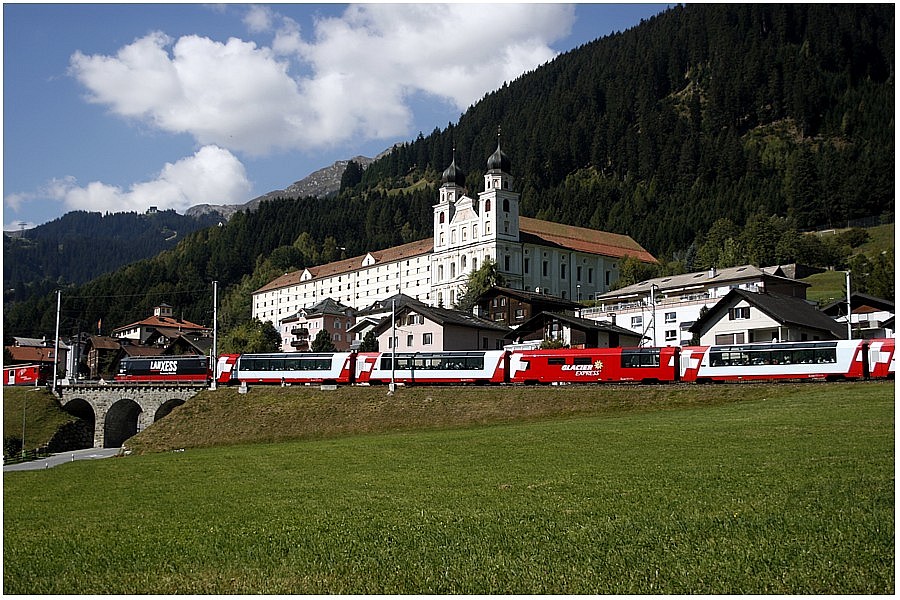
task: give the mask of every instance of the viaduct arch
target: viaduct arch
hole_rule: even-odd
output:
[[[205,386],[110,384],[100,385],[80,385],[63,387],[60,392],[60,402],[63,409],[93,425],[93,448],[110,448],[121,447],[124,441],[161,419],[198,393]]]

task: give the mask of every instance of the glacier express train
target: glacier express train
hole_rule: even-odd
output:
[[[344,352],[323,354],[297,353],[258,354],[228,354],[219,356],[215,371],[216,382],[223,384],[384,384],[391,383],[435,385],[448,384],[524,384],[709,382],[726,381],[878,379],[893,378],[895,373],[894,339],[873,339],[749,344],[722,346],[475,351],[404,353],[381,352],[367,353]]]

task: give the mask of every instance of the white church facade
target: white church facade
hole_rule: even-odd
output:
[[[519,194],[514,191],[509,160],[499,145],[488,160],[483,189],[474,199],[466,194],[464,174],[453,161],[442,175],[437,202],[433,207],[434,223],[433,237],[360,256],[288,273],[275,279],[253,293],[252,316],[278,326],[280,321],[328,297],[358,310],[399,292],[433,306],[453,307],[464,290],[469,274],[491,259],[506,280],[507,287],[552,295],[574,300],[587,299],[608,291],[618,278],[620,261],[627,255],[651,263],[656,259],[629,236],[521,217],[519,213]]]

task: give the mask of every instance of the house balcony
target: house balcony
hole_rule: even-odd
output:
[[[304,340],[296,340],[292,341],[290,345],[297,351],[309,351],[309,344],[307,340],[303,339]]]
[[[309,338],[309,332],[308,328],[302,327],[296,327],[291,329],[291,335],[292,335],[301,339],[305,339]]]

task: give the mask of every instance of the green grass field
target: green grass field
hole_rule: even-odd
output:
[[[392,431],[387,406],[360,406],[354,422],[379,419],[378,432],[331,430],[294,441],[198,448],[68,464],[51,470],[4,474],[4,594],[261,593],[475,593],[672,593],[743,594],[894,593],[894,383],[755,385],[633,388],[655,398],[636,409],[615,400],[616,389],[535,390],[546,402],[585,407],[569,413],[533,410],[502,423],[499,417],[461,425],[448,418],[441,429],[412,424]],[[451,388],[428,396],[447,415],[457,414]],[[392,401],[412,413],[429,411],[403,389]],[[272,416],[272,420],[304,420],[303,411]],[[501,405],[515,403],[498,390],[491,392]],[[540,402],[519,391],[521,404]],[[190,407],[189,402],[145,433]],[[314,411],[320,420],[329,411],[323,405]]]

